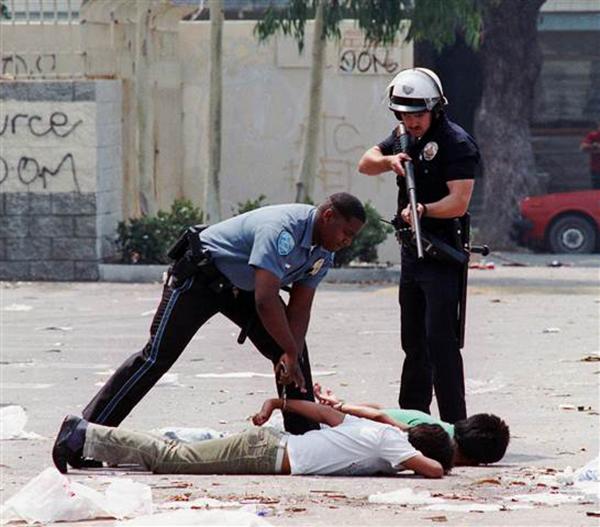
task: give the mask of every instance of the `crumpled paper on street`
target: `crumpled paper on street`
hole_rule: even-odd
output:
[[[10,405],[0,408],[0,440],[27,439],[43,439],[43,436],[32,432],[28,432],[24,430],[26,424],[28,419],[26,412],[21,406],[15,405]]]
[[[132,520],[117,523],[117,527],[144,526],[211,526],[248,527],[267,527],[273,525],[261,517],[248,512],[239,510],[235,511],[223,510],[178,510],[176,511],[138,517]]]
[[[135,482],[129,479],[116,478],[112,480],[104,493],[71,480],[52,467],[45,470],[26,484],[20,491],[5,502],[0,508],[0,525],[16,521],[24,521],[28,523],[46,523],[62,521],[75,521],[110,517],[120,519],[134,517],[138,515],[152,514],[153,510],[151,488],[147,485]]]
[[[389,504],[412,505],[420,505],[440,503],[444,502],[443,498],[434,497],[427,491],[416,492],[411,488],[406,487],[393,491],[385,493],[378,493],[368,496],[368,503]]]

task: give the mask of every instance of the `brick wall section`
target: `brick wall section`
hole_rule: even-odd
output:
[[[122,217],[121,85],[119,81],[94,81],[54,81],[0,82],[0,100],[3,104],[2,117],[9,124],[0,130],[0,141],[5,141],[0,154],[8,169],[0,174],[0,280],[36,280],[81,281],[99,280],[98,264],[115,254],[114,242],[117,224]],[[36,158],[38,166],[48,166],[49,170],[56,170],[54,154],[72,153],[78,172],[59,172],[46,180],[28,179],[24,182],[16,168],[22,155]],[[41,135],[32,134],[24,124],[29,117],[35,115],[34,130],[38,132],[55,110],[68,115],[70,126],[80,120],[81,124],[71,134],[66,134],[67,126],[57,128],[58,138],[52,132]],[[17,113],[26,115],[15,122],[23,127],[14,129],[11,121]]]
[[[94,194],[61,193],[51,194],[19,193],[7,193],[0,196],[0,280],[98,280],[98,266],[96,224],[96,198]]]

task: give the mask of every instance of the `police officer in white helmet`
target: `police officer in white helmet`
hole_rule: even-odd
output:
[[[357,166],[361,173],[371,176],[389,172],[395,173],[399,189],[397,217],[409,226],[411,222],[404,180],[406,160],[413,162],[418,204],[417,208],[423,230],[454,246],[461,244],[456,238],[458,219],[466,216],[472,193],[475,175],[479,168],[480,158],[478,148],[473,138],[459,126],[448,119],[444,111],[447,101],[439,78],[433,71],[423,68],[412,68],[401,71],[388,86],[389,108],[404,125],[409,136],[409,147],[406,153],[400,152],[397,128],[385,139],[365,152]],[[427,254],[419,260],[413,243],[403,242],[401,252],[402,263],[399,298],[401,313],[401,341],[405,356],[402,373],[399,400],[400,407],[429,413],[434,389],[441,419],[451,423],[466,417],[463,366],[456,320],[461,291],[462,268],[455,264],[437,259]]]

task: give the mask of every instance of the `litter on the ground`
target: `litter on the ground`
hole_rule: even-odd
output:
[[[493,503],[454,503],[444,502],[430,505],[423,508],[426,510],[443,511],[466,512],[486,512],[499,511],[503,508],[501,505]]]
[[[114,478],[104,493],[71,480],[51,467],[32,479],[0,508],[1,524],[24,520],[28,523],[46,523],[62,521],[76,521],[110,517],[119,519],[134,517],[141,514],[151,514],[153,510],[151,490],[149,486],[128,479]]]
[[[541,332],[544,333],[560,333],[562,329],[554,327],[548,327],[550,328],[546,328]]]
[[[177,373],[165,373],[157,382],[155,386],[158,387],[184,387],[184,385],[179,382]]]
[[[368,503],[386,504],[415,505],[420,505],[440,503],[444,502],[443,498],[434,497],[427,491],[416,492],[411,488],[406,487],[393,491],[385,493],[378,493],[368,496]]]
[[[184,510],[179,510],[151,515],[141,516],[131,520],[117,523],[117,527],[142,526],[213,526],[248,527],[262,527],[273,525],[260,516],[245,511],[213,510]]]
[[[29,439],[43,439],[43,437],[33,432],[28,432],[24,430],[28,417],[25,411],[21,406],[15,405],[11,405],[0,408],[0,440]]]

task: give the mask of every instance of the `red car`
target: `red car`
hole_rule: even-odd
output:
[[[557,253],[591,253],[597,250],[600,242],[600,190],[586,190],[582,191],[558,193],[539,196],[527,197],[520,202],[521,219],[515,224],[515,234],[519,244]]]

